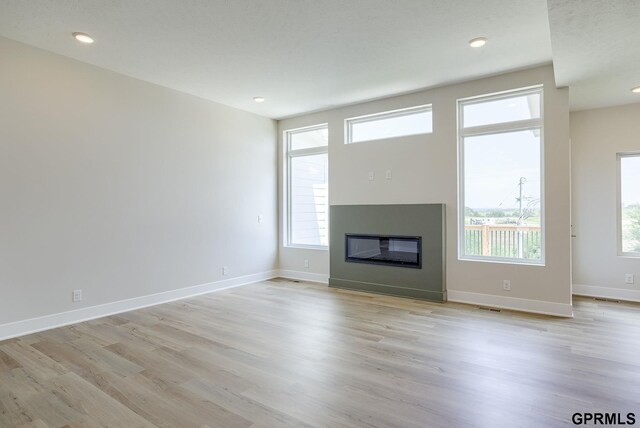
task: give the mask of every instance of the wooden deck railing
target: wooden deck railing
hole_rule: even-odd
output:
[[[465,255],[477,255],[499,257],[520,258],[531,259],[540,258],[541,238],[541,228],[537,226],[493,225],[465,225]]]

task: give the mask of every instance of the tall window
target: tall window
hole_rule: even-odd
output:
[[[542,87],[528,89],[458,101],[459,111],[459,174],[459,255],[461,259],[489,260],[520,263],[543,264],[544,260],[543,170],[542,165],[543,141]]]
[[[287,245],[291,246],[312,247],[326,247],[328,243],[328,129],[327,124],[285,131],[286,152],[287,200]]]
[[[640,153],[632,154],[618,154],[619,182],[619,218],[618,222],[619,228],[619,251],[621,255],[635,256],[640,258]]]

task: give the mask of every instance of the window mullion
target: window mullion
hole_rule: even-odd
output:
[[[315,147],[311,148],[294,150],[290,150],[288,153],[289,157],[294,157],[314,155],[318,154],[327,153],[328,151],[327,147],[325,146],[321,146],[319,147]]]
[[[470,136],[517,131],[538,128],[542,127],[542,120],[537,118],[533,119],[485,125],[472,127],[462,128],[460,132],[462,136]]]

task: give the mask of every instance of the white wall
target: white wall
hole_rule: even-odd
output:
[[[228,278],[270,271],[277,267],[276,125],[274,121],[117,74],[0,37],[0,324],[222,280],[222,265],[229,268]],[[84,301],[71,303],[71,291],[83,288]],[[256,221],[259,213],[265,218],[261,225]]]
[[[447,207],[447,285],[450,299],[469,301],[566,315],[571,313],[570,228],[570,159],[568,90],[555,88],[552,67],[546,66],[341,108],[279,121],[280,149],[282,153],[282,130],[325,123],[329,123],[329,196],[331,205],[360,204],[432,203],[445,203]],[[544,83],[544,113],[547,118],[544,131],[545,156],[546,228],[546,267],[457,260],[457,150],[456,99],[530,86]],[[433,104],[433,134],[348,145],[344,145],[344,118],[423,104]],[[328,275],[328,252],[303,250],[283,247],[281,236],[280,265],[282,270],[303,271],[303,259],[310,259],[310,272]],[[502,291],[502,279],[511,279],[512,291]],[[392,170],[392,180],[384,180],[385,170]],[[368,171],[375,171],[375,181],[368,181]],[[282,187],[282,165],[280,165],[280,183]]]
[[[571,113],[572,162],[573,202],[573,220],[575,237],[573,241],[573,269],[574,291],[578,294],[583,294],[640,301],[640,258],[622,257],[617,255],[617,166],[616,155],[620,152],[640,152],[640,103],[625,106],[581,111]],[[624,273],[631,273],[635,275],[635,285],[624,284]]]

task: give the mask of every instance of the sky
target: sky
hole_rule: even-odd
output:
[[[541,143],[538,131],[529,130],[469,137],[465,137],[463,143],[464,154],[465,206],[476,209],[483,208],[518,208],[519,185],[521,177],[525,178],[523,193],[526,207],[527,198],[540,200],[541,190],[541,175],[540,171]],[[540,94],[531,94],[464,106],[464,127],[478,126],[493,123],[528,119],[540,117]]]
[[[535,135],[533,130],[505,133],[464,138],[464,150],[465,206],[476,209],[481,208],[518,208],[518,203],[516,199],[519,195],[519,186],[520,178],[524,177],[526,181],[523,188],[523,197],[527,198],[540,199],[541,178],[540,173],[540,138]]]

